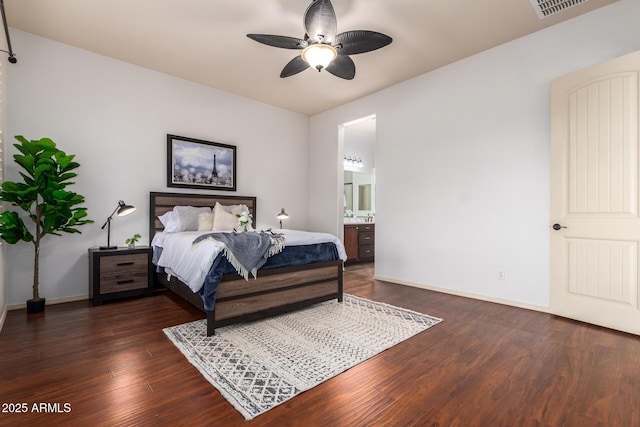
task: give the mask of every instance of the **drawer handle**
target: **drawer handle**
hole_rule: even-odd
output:
[[[130,262],[120,262],[115,265],[119,266],[123,266],[132,265],[135,263],[132,261],[128,261]]]
[[[132,283],[135,281],[132,279],[128,279],[126,280],[118,280],[116,283],[120,285],[123,284],[127,284]]]

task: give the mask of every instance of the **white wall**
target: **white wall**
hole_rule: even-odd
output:
[[[622,0],[604,8],[487,51],[311,118],[310,210],[311,227],[338,234],[340,225],[335,213],[341,211],[341,199],[332,190],[341,177],[335,163],[342,154],[337,127],[342,123],[375,113],[377,117],[376,174],[376,276],[401,283],[444,288],[456,293],[475,295],[483,298],[510,301],[517,305],[549,307],[549,84],[556,77],[640,49],[640,0]],[[497,270],[505,270],[507,280],[497,280]]]
[[[12,143],[13,135],[21,134],[31,139],[50,137],[66,152],[76,154],[76,159],[81,165],[74,190],[85,196],[89,215],[96,223],[81,228],[82,235],[48,236],[41,247],[41,295],[51,300],[86,296],[88,292],[88,247],[106,244],[106,232],[99,228],[121,199],[137,207],[137,211],[127,217],[115,218],[112,223],[112,242],[122,245],[127,237],[140,232],[143,242],[148,242],[148,215],[149,191],[189,191],[166,187],[166,133],[237,145],[237,192],[227,194],[256,195],[258,228],[277,227],[276,215],[283,206],[290,215],[288,227],[305,228],[308,224],[308,179],[307,170],[309,121],[307,117],[128,64],[12,29],[13,47],[20,61],[8,71],[8,142]],[[7,304],[19,304],[30,298],[33,252],[32,246],[26,243],[6,247]],[[7,179],[17,179],[17,173],[12,162],[7,163]],[[7,158],[16,151],[11,146]]]

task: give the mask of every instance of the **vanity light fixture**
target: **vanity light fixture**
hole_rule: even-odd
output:
[[[135,211],[136,209],[134,206],[125,204],[125,201],[119,200],[118,204],[101,228],[102,230],[106,226],[108,231],[107,246],[100,246],[100,250],[115,249],[118,247],[116,246],[110,246],[110,225],[113,215],[117,213],[118,216],[124,216],[129,214]]]
[[[361,158],[357,158],[354,156],[344,156],[344,166],[351,167],[361,168],[364,166]]]
[[[289,215],[285,212],[285,208],[281,208],[281,211],[278,213],[277,218],[279,219],[280,225],[280,229],[282,229],[282,223],[283,219],[288,219],[289,217]]]

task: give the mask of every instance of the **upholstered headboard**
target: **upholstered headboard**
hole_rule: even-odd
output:
[[[256,225],[256,197],[246,196],[211,195],[205,194],[170,193],[158,192],[150,192],[149,240],[152,240],[155,233],[163,230],[163,226],[157,217],[168,211],[172,210],[174,206],[214,207],[217,201],[223,205],[246,204],[253,217],[253,224]]]

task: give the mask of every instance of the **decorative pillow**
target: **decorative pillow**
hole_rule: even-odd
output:
[[[212,210],[208,207],[179,206],[175,206],[173,210],[177,214],[179,227],[179,231],[198,231],[198,215],[203,212],[209,213]]]
[[[247,205],[241,204],[237,204],[235,205],[221,205],[227,212],[235,214],[239,214],[244,211],[249,212]]]
[[[165,232],[179,232],[179,226],[178,219],[176,213],[172,211],[168,211],[162,215],[158,217],[158,218],[163,225]]]
[[[231,213],[235,216],[239,215],[243,212],[245,212],[249,213],[250,211],[247,205],[241,204],[237,204],[239,205],[222,205],[222,206],[226,211]],[[253,231],[252,222],[248,224],[248,229]]]
[[[232,231],[239,226],[238,218],[233,214],[227,211],[221,204],[217,202],[214,208],[213,213],[214,211],[213,231]]]
[[[202,212],[198,214],[198,230],[196,231],[212,231],[213,229],[214,218],[214,214],[211,212]]]

